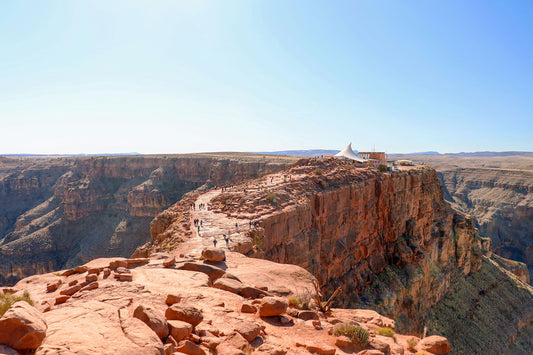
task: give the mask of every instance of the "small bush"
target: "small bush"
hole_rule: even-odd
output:
[[[15,297],[13,293],[7,293],[0,295],[0,317],[4,315],[5,312],[15,303],[19,301],[24,301],[28,303],[33,306],[33,302],[28,291],[24,291],[23,295],[20,297],[21,296],[16,296]]]
[[[421,351],[417,351],[415,355],[430,355],[432,354],[428,352],[423,350],[419,350]]]
[[[352,324],[346,323],[341,323],[336,326],[333,330],[333,335],[338,336],[342,336],[342,335],[346,336],[351,339],[352,343],[355,345],[363,347],[367,345],[368,343],[369,334],[367,330],[361,327]]]
[[[262,250],[263,246],[263,242],[260,236],[258,235],[254,235],[253,238],[253,243],[256,248],[260,250]]]
[[[306,291],[302,293],[298,293],[294,295],[289,297],[288,300],[289,305],[294,307],[295,308],[303,310],[307,310],[310,309],[309,307],[311,299],[311,294],[309,290],[306,290]]]
[[[270,202],[272,204],[277,204],[279,200],[278,196],[274,193],[269,193],[266,198],[268,202]]]
[[[323,175],[323,170],[321,168],[317,168],[314,170],[314,174],[317,175]]]
[[[378,166],[378,170],[381,172],[386,172],[388,169],[387,165],[383,164],[379,164]]]
[[[416,350],[415,348],[418,343],[418,341],[414,338],[410,338],[406,340],[406,341],[408,345],[408,350],[412,351],[410,352],[415,352]]]

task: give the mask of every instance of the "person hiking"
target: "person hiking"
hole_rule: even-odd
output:
[[[215,237],[213,239],[213,244],[215,248],[217,245],[217,241]]]

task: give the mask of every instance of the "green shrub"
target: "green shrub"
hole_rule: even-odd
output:
[[[378,166],[378,170],[382,172],[386,172],[388,169],[387,165],[383,164],[379,164]]]
[[[30,297],[30,294],[26,291],[25,290],[22,296],[16,296],[15,297],[13,293],[7,293],[0,295],[0,317],[3,316],[6,311],[15,303],[19,301],[24,301],[28,303],[33,306],[33,302]]]
[[[367,330],[361,327],[357,326],[347,323],[341,323],[336,326],[333,330],[333,335],[338,336],[342,336],[342,335],[346,336],[351,339],[352,343],[355,345],[363,347],[367,345],[368,343],[369,334]]]
[[[323,175],[323,170],[321,168],[317,168],[314,170],[314,174],[317,175]]]
[[[262,250],[263,246],[263,242],[261,237],[258,235],[254,235],[253,238],[253,243],[256,248],[260,250]]]

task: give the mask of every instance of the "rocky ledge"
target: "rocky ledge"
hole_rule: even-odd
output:
[[[35,303],[35,308],[22,301],[15,303],[0,320],[0,345],[0,352],[8,355],[32,351],[36,354],[101,354],[113,352],[119,354],[392,354],[430,353],[441,354],[451,351],[446,338],[432,336],[424,338],[395,334],[395,322],[371,310],[355,309],[331,309],[326,312],[319,311],[316,301],[308,301],[317,295],[312,291],[317,280],[307,271],[297,266],[279,264],[264,260],[249,258],[237,253],[212,248],[186,257],[158,254],[148,258],[124,259],[96,259],[85,265],[60,272],[34,276],[21,280],[13,289],[3,289],[4,294],[27,292]]]

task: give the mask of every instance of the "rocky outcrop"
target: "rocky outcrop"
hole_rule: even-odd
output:
[[[249,155],[199,155],[139,156],[40,159],[35,161],[29,158],[16,164],[9,160],[10,164],[0,165],[0,284],[11,284],[22,277],[78,265],[98,256],[130,256],[136,247],[150,240],[149,226],[152,218],[171,204],[179,200],[184,194],[203,186],[237,183],[247,178],[277,171],[287,166],[293,160]]]

